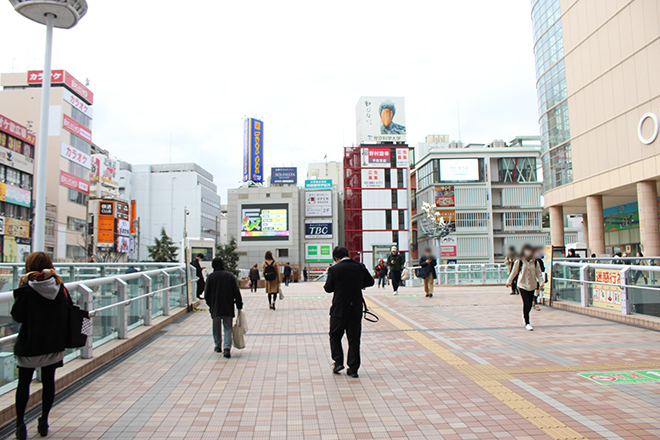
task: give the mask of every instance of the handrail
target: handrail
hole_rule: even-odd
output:
[[[176,288],[181,287],[186,285],[186,283],[182,283],[180,284],[149,292],[145,294],[122,301],[118,302],[89,311],[89,315],[92,317],[96,315],[99,312],[113,308],[122,305],[127,305],[142,298],[151,297],[158,293],[170,290]]]
[[[125,267],[162,266],[175,267],[182,266],[184,263],[176,262],[137,262],[115,263],[105,263],[75,262],[59,262],[52,265],[55,267],[65,267],[69,266],[84,267]],[[26,263],[6,262],[0,263],[0,269],[4,266],[15,267],[13,266],[24,267]]]

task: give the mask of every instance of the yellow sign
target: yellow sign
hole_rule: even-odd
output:
[[[622,309],[622,292],[620,287],[621,279],[621,274],[619,270],[601,269],[595,269],[595,281],[598,283],[608,283],[606,284],[593,284],[592,302],[594,307],[604,308],[612,310],[621,311]]]

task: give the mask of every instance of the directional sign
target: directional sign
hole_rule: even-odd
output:
[[[589,379],[600,384],[627,384],[660,382],[660,370],[641,370],[637,371],[608,372],[586,373],[579,373],[579,375]]]

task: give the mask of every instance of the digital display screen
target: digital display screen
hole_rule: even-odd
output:
[[[272,241],[276,240],[285,241],[289,239],[288,215],[288,204],[269,204],[265,205],[242,205],[241,210],[241,241]]]
[[[469,181],[480,181],[479,163],[479,159],[476,158],[472,159],[440,159],[440,180],[444,182]]]

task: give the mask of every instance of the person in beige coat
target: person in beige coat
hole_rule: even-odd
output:
[[[540,265],[535,257],[535,249],[530,245],[525,245],[522,250],[521,254],[521,258],[514,263],[509,277],[506,286],[509,287],[517,280],[517,286],[523,302],[523,316],[526,329],[531,331],[533,328],[530,323],[530,312],[534,303],[534,296],[537,289],[543,291],[544,277]]]
[[[280,287],[281,277],[278,263],[274,259],[271,251],[267,251],[265,255],[265,260],[262,264],[262,271],[265,281],[265,289],[268,296],[270,308],[271,310],[275,310],[275,304]]]

